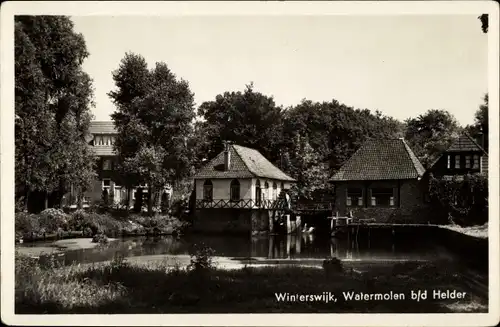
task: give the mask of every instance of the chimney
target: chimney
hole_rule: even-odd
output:
[[[230,143],[226,141],[225,143],[224,141],[224,170],[227,171],[230,169],[231,158],[230,147]]]
[[[484,149],[484,134],[481,129],[478,133],[477,139],[477,143]]]

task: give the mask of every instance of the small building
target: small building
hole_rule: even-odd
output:
[[[226,144],[224,150],[196,173],[194,179],[196,197],[195,206],[195,220],[193,226],[195,230],[215,232],[231,231],[236,232],[269,232],[269,212],[282,190],[289,189],[295,180],[287,175],[269,161],[257,150],[237,145]]]
[[[472,138],[468,133],[463,132],[452,144],[431,166],[428,171],[438,178],[450,179],[455,176],[462,177],[468,174],[488,174],[488,152],[482,148],[482,137],[477,141]]]
[[[331,179],[335,189],[335,198],[334,211],[344,217],[351,212],[355,218],[370,219],[380,222],[397,219],[411,219],[412,215],[424,205],[427,185],[423,179],[425,169],[403,138],[398,139],[373,139],[368,141],[355,152]]]

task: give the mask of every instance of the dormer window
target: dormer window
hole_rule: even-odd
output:
[[[94,138],[94,146],[110,146],[114,144],[114,136],[110,135],[95,135]]]

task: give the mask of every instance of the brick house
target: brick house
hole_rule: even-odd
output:
[[[213,232],[232,231],[246,232],[251,231],[261,232],[269,230],[269,210],[278,197],[282,190],[289,189],[294,180],[271,163],[257,150],[237,145],[226,144],[223,151],[203,167],[193,176],[196,196],[194,229]]]
[[[452,144],[431,166],[428,170],[428,172],[439,178],[450,179],[454,176],[463,176],[469,174],[488,174],[488,152],[482,147],[483,141],[482,135],[476,142],[468,133],[463,132]]]
[[[398,139],[377,139],[369,140],[355,152],[331,179],[335,189],[335,195],[334,210],[341,216],[345,216],[351,211],[355,218],[366,219],[374,219],[378,222],[401,220],[410,220],[415,218],[415,210],[419,210],[424,206],[427,187],[424,177],[425,169],[403,138]]]
[[[120,184],[120,177],[115,169],[117,160],[117,155],[114,148],[117,133],[113,121],[92,121],[89,128],[88,143],[97,158],[97,176],[94,180],[91,189],[84,193],[84,206],[101,201],[105,192],[110,202],[117,205],[128,205],[133,206],[136,198],[138,187],[128,190]],[[72,187],[70,193],[70,207],[76,207],[76,195],[77,191]],[[143,191],[143,196],[147,199],[147,189],[146,185],[142,185]],[[170,197],[172,190],[169,188],[163,191]]]

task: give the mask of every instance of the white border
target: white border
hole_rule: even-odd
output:
[[[197,15],[397,15],[405,14],[448,15],[470,14],[478,16],[483,13],[489,13],[488,51],[489,91],[490,113],[495,113],[499,106],[499,20],[498,3],[491,1],[392,1],[276,2],[153,2],[148,1],[126,2],[53,2],[32,1],[20,2],[2,2],[1,11],[1,96],[2,102],[0,139],[1,171],[1,227],[4,232],[1,239],[2,250],[1,263],[1,305],[2,321],[7,324],[34,325],[179,325],[193,326],[202,325],[249,326],[283,325],[294,326],[326,326],[333,325],[354,326],[358,325],[371,326],[459,326],[496,325],[499,321],[499,204],[499,164],[498,160],[499,116],[494,114],[489,116],[490,134],[489,167],[490,212],[489,233],[489,263],[490,267],[489,290],[489,314],[263,314],[241,315],[226,314],[130,315],[14,315],[14,201],[13,197],[14,181],[14,75],[13,16],[19,14],[103,15],[168,15],[172,16]]]

